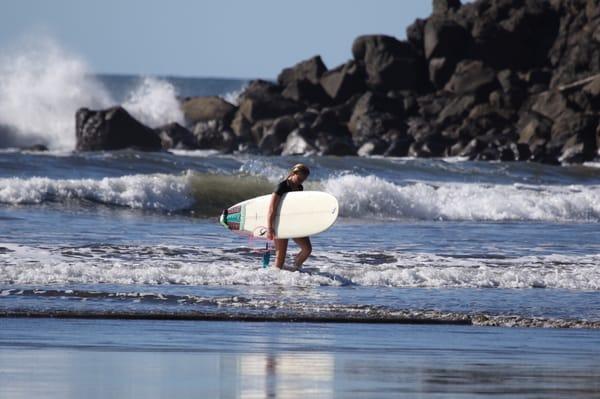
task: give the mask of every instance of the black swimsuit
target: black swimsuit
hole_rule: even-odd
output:
[[[303,191],[303,186],[299,184],[298,190],[293,190],[289,183],[287,179],[279,183],[275,191],[274,192],[280,196],[288,192],[295,191]]]

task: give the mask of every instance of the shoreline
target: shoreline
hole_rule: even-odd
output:
[[[84,320],[109,320],[184,321],[231,322],[254,323],[285,323],[298,324],[302,323],[333,324],[395,325],[464,326],[539,329],[577,329],[596,330],[600,329],[600,321],[554,319],[537,317],[475,314],[474,315],[443,312],[407,312],[402,315],[373,316],[325,315],[264,314],[235,314],[224,312],[219,313],[183,312],[172,313],[164,312],[138,312],[72,311],[44,311],[12,310],[10,311],[0,311],[0,319],[45,319]],[[418,315],[420,313],[428,316]]]

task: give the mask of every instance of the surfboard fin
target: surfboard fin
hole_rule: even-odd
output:
[[[265,251],[263,255],[263,263],[262,261],[263,268],[267,268],[269,264],[270,260],[270,255],[271,255],[269,247],[269,243],[267,242],[265,246]]]

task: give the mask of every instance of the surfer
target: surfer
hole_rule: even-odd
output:
[[[274,241],[276,252],[276,260],[275,265],[278,269],[282,269],[287,251],[288,239],[274,239],[274,229],[273,227],[277,208],[282,195],[288,192],[295,191],[303,191],[302,183],[308,178],[310,171],[306,165],[299,163],[292,168],[286,179],[279,183],[272,195],[268,213],[268,229],[267,238]],[[309,256],[312,251],[312,246],[309,237],[293,238],[293,241],[301,248],[300,252],[296,255],[294,263],[294,270],[298,270]]]

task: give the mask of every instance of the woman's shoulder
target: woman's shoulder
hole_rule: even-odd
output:
[[[290,191],[289,185],[288,184],[287,179],[278,183],[278,184],[274,192],[279,195],[281,195],[285,193]]]

